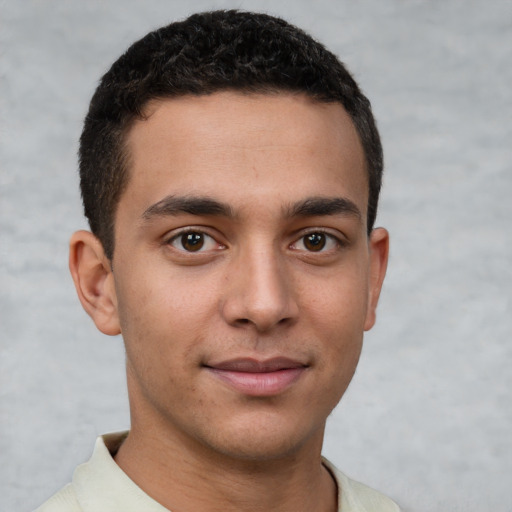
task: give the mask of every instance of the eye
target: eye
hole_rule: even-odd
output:
[[[325,246],[327,241],[325,233],[312,233],[303,237],[303,243],[306,249],[314,252],[321,251]]]
[[[178,250],[192,253],[197,252],[202,252],[222,247],[214,238],[203,232],[190,230],[190,231],[183,232],[175,236],[169,240],[168,244]]]
[[[324,252],[335,249],[341,245],[340,240],[330,234],[320,231],[311,232],[303,236],[292,245],[291,248],[297,250],[304,250],[310,252]]]

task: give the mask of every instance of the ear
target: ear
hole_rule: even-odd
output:
[[[109,259],[105,255],[101,242],[91,233],[87,231],[77,231],[70,239],[69,267],[80,301],[84,309],[93,320],[98,329],[106,335],[116,335],[121,332],[117,308],[117,301],[114,283],[114,278]]]
[[[371,233],[369,239],[370,260],[369,263],[369,290],[368,307],[365,321],[364,330],[368,331],[374,326],[376,319],[376,310],[387,267],[389,250],[389,233],[383,228],[376,228]]]

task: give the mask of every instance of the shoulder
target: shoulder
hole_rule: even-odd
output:
[[[75,492],[72,484],[68,484],[60,491],[54,495],[42,505],[33,512],[83,512],[77,500]]]
[[[94,476],[100,483],[100,487],[111,479],[113,474],[115,475],[116,471],[120,471],[113,461],[110,450],[116,451],[118,447],[127,436],[127,432],[121,432],[103,435],[99,437],[96,441],[94,450],[91,459],[87,462],[78,466],[75,470],[73,477],[72,483],[68,484],[33,512],[84,512],[80,503],[84,504],[84,495],[87,499],[92,495],[97,495],[97,489],[91,487],[90,481]]]
[[[352,480],[345,476],[346,482],[349,484],[345,486],[349,488],[353,499],[357,500],[362,507],[361,511],[370,512],[400,512],[398,505],[392,500],[383,494],[359,482]]]
[[[325,459],[322,460],[324,464],[334,477],[338,486],[338,492],[339,512],[400,512],[400,509],[395,502],[380,492],[366,485],[351,479],[341,472],[335,466]]]

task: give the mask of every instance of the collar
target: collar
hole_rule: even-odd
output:
[[[170,512],[145,493],[126,475],[116,463],[113,458],[118,449],[127,436],[128,431],[103,435],[97,438],[94,450],[91,458],[88,462],[77,467],[73,476],[73,484],[77,498],[84,512],[103,512],[107,510],[117,510],[125,512]]]
[[[107,510],[121,510],[125,512],[170,512],[149,496],[128,477],[114,461],[114,457],[121,445],[128,435],[128,431],[103,435],[97,438],[91,460],[77,467],[73,476],[73,486],[83,512],[103,512]],[[380,512],[399,512],[398,507],[390,500],[376,491],[348,478],[326,459],[322,457],[322,463],[332,475],[336,483],[338,491],[338,512],[370,512],[376,510]]]

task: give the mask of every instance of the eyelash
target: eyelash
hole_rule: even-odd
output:
[[[324,238],[324,243],[319,251],[304,249],[309,254],[314,254],[327,253],[332,251],[332,249],[338,249],[343,247],[347,245],[347,242],[341,238],[323,229],[319,228],[314,228],[303,234],[294,242],[289,246],[294,250],[300,250],[293,247],[300,243],[305,244],[306,238],[315,235],[322,235]],[[329,244],[329,241],[335,245],[335,247],[324,250],[325,245]]]
[[[338,249],[346,246],[347,242],[340,237],[336,236],[325,230],[317,228],[309,231],[303,234],[289,245],[289,249],[297,251],[301,250],[308,254],[317,254],[330,253],[334,249]],[[165,245],[169,245],[181,252],[188,254],[204,254],[208,250],[202,250],[205,243],[208,243],[208,239],[212,241],[217,245],[216,249],[219,250],[227,247],[216,240],[217,239],[201,228],[187,227],[176,233],[164,241]],[[196,235],[203,237],[198,242],[190,241],[193,243],[201,243],[197,251],[191,250],[187,250],[184,246],[184,237],[187,235]],[[319,235],[323,238],[319,241],[317,240],[321,245],[318,250],[310,249],[306,247],[308,237],[318,236]],[[295,246],[302,244],[305,249],[299,249]],[[181,248],[175,246],[181,239]],[[310,242],[316,243],[314,239],[310,237]],[[329,247],[329,245],[334,243],[335,247]],[[325,250],[326,244],[328,248]]]
[[[172,235],[172,236],[163,242],[167,245],[174,246],[174,242],[179,242],[181,238],[181,248],[175,247],[174,248],[181,252],[192,254],[197,253],[203,253],[207,251],[201,251],[205,243],[205,239],[209,239],[213,241],[217,245],[220,250],[226,247],[217,241],[215,237],[206,232],[205,230],[200,228],[188,227]],[[198,249],[198,251],[188,251],[183,245],[185,235],[200,235],[202,238],[201,244]]]

